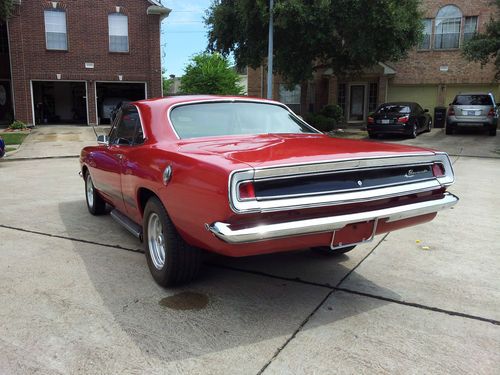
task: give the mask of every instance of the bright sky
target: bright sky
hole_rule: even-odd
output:
[[[166,71],[167,76],[171,74],[178,76],[183,75],[184,68],[191,56],[205,50],[207,46],[207,29],[204,24],[203,19],[205,12],[211,4],[212,0],[162,0],[163,5],[173,10],[169,15],[162,23],[162,34],[161,38],[162,50],[162,66]]]

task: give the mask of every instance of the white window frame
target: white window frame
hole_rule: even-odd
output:
[[[128,53],[130,49],[129,30],[128,20],[128,16],[122,13],[109,13],[108,16],[108,44],[109,52],[116,53]],[[118,17],[121,17],[126,23],[126,35],[122,30],[122,34],[112,34],[112,29],[117,27],[116,25],[112,25],[113,19],[118,20]],[[127,46],[126,50],[113,49],[112,37],[127,37]]]
[[[462,34],[463,28],[463,14],[461,10],[455,5],[446,5],[439,9],[435,19],[434,26],[434,38],[433,48],[436,50],[440,50],[459,49],[461,45]],[[443,36],[450,34],[458,34],[458,45],[451,47],[439,47],[443,45]],[[440,13],[444,11],[447,8],[451,8],[451,7],[456,9],[460,15],[454,16],[440,16]],[[458,32],[444,32],[444,25],[456,25],[458,22]],[[439,35],[441,38],[441,43],[437,43],[437,39]],[[438,33],[438,29],[440,27],[442,28],[442,32]]]
[[[59,9],[44,9],[44,22],[45,32],[46,50],[51,50],[68,51],[68,44],[67,21],[67,15],[65,10]],[[55,34],[64,34],[61,32],[49,31],[50,27],[48,22],[47,17],[50,13],[55,14],[59,14],[64,15],[64,24],[59,26],[63,26],[64,30],[65,40],[65,48],[56,48],[49,45],[49,40],[48,36],[50,33]]]

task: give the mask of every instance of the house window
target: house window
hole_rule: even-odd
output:
[[[128,16],[118,13],[113,13],[108,16],[109,38],[109,52],[129,52],[128,27]]]
[[[296,85],[291,91],[286,84],[280,84],[279,89],[279,93],[280,101],[285,104],[296,113],[300,113],[301,85]]]
[[[369,88],[369,93],[368,108],[368,112],[373,112],[375,111],[377,107],[378,97],[378,84],[376,83],[370,83]]]
[[[434,49],[450,49],[459,48],[461,28],[462,14],[458,7],[451,5],[447,5],[440,9],[437,14],[435,22],[435,26]]]
[[[464,41],[468,41],[469,40],[474,36],[477,31],[478,22],[478,18],[477,16],[473,16],[471,17],[465,17],[464,30]]]
[[[423,50],[430,49],[431,47],[432,24],[432,19],[425,19],[421,22],[423,22],[423,39],[420,44],[419,49]]]
[[[56,9],[53,9],[44,11],[45,27],[46,44],[46,48],[50,50],[67,50],[67,33],[66,16],[66,12],[62,10]]]
[[[338,88],[337,103],[341,108],[343,112],[344,116],[346,113],[346,84],[344,83],[340,83],[342,84],[338,84]]]

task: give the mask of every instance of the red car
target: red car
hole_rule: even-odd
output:
[[[202,250],[238,257],[311,248],[330,253],[350,251],[357,244],[370,241],[374,235],[430,221],[439,211],[455,204],[459,199],[445,190],[454,182],[454,174],[447,154],[415,147],[332,138],[316,130],[278,102],[242,97],[188,96],[139,101],[128,104],[121,110],[108,136],[99,137],[99,146],[84,148],[81,153],[81,173],[85,181],[87,207],[92,215],[107,213],[106,204],[111,205],[111,215],[144,242],[148,265],[155,280],[164,286],[186,282],[194,278],[200,267]]]

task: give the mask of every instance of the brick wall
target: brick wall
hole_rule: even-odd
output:
[[[463,57],[459,48],[455,50],[429,50],[423,51],[413,50],[409,53],[408,58],[400,62],[390,64],[398,72],[391,83],[396,85],[403,84],[443,84],[492,83],[494,75],[494,68],[493,64],[489,64],[482,69],[480,64],[467,62]],[[464,17],[471,16],[478,16],[478,28],[479,32],[484,32],[486,24],[494,14],[496,7],[491,0],[456,0],[452,1],[446,0],[425,0],[422,5],[424,12],[424,17],[435,19],[438,11],[441,7],[448,5],[454,5],[459,7]],[[443,72],[439,71],[441,66],[448,66],[448,72]]]
[[[55,51],[45,50],[44,9],[52,8],[52,2],[41,0],[23,0],[21,6],[16,6],[13,15],[9,21],[9,27],[12,64],[12,76],[15,98],[16,118],[29,123],[33,123],[31,105],[30,80],[57,80],[56,74],[61,74],[61,80],[84,80],[88,83],[89,122],[96,123],[94,86],[96,81],[118,81],[118,75],[123,75],[123,81],[139,81],[147,83],[149,97],[161,96],[160,20],[160,15],[146,15],[147,8],[152,4],[145,0],[112,0],[86,1],[66,0],[58,2],[58,7],[66,9],[68,46],[68,51]],[[110,53],[108,41],[108,14],[116,11],[116,6],[121,6],[120,11],[128,16],[129,34],[129,53]],[[94,69],[85,69],[85,62],[94,63]]]

